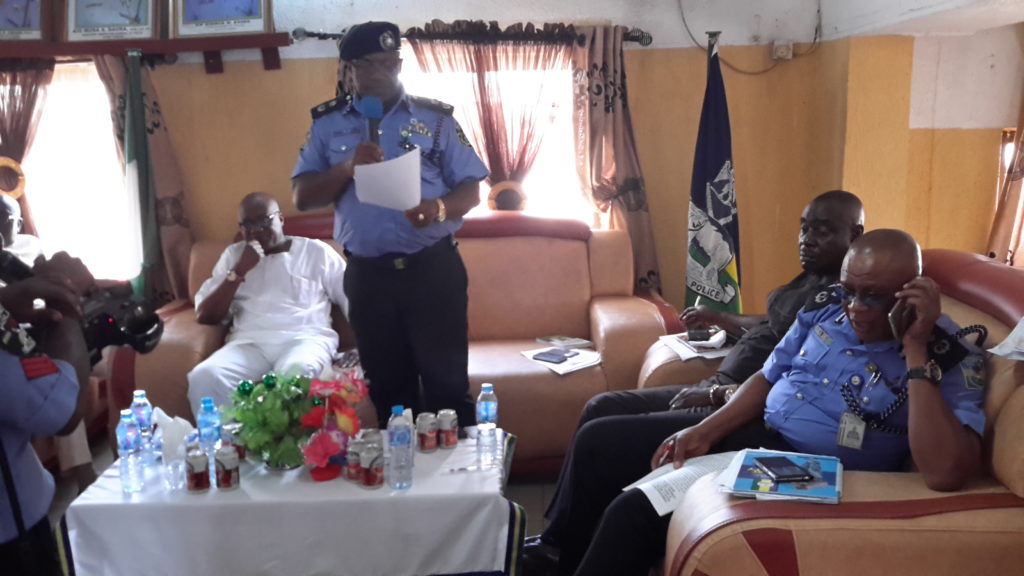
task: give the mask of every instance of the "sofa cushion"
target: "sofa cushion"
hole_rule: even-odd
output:
[[[460,240],[460,250],[469,275],[469,341],[501,339],[528,339],[555,334],[590,337],[588,308],[591,297],[587,242],[578,240],[536,236],[518,236],[498,238],[464,238]]]
[[[469,371],[473,396],[477,395],[483,382],[492,382],[499,400],[499,426],[518,436],[515,456],[517,460],[534,460],[546,458],[560,458],[567,452],[581,410],[588,399],[607,390],[601,366],[593,366],[561,376],[522,355],[522,351],[540,347],[533,339],[513,340],[470,341],[469,350]]]

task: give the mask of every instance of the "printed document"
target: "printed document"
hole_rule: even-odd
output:
[[[356,196],[361,202],[403,211],[416,207],[421,201],[420,149],[416,147],[410,151],[396,158],[373,164],[355,165]]]
[[[990,349],[988,351],[994,354],[1005,357],[1011,360],[1024,360],[1024,318],[1022,318],[1013,330],[1001,343]]]
[[[726,469],[733,460],[737,452],[725,452],[690,458],[678,469],[674,468],[672,463],[661,466],[634,483],[624,487],[623,492],[632,488],[638,488],[645,494],[659,515],[664,516],[670,513],[680,504],[688,489],[700,478],[710,473],[720,472]]]

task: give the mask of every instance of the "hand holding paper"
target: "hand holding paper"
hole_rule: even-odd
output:
[[[353,168],[356,184],[356,194],[360,202],[403,211],[419,206],[421,199],[420,164],[420,156],[419,148],[414,148],[400,157],[373,164],[358,164]]]

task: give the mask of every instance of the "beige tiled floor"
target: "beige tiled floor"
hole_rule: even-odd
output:
[[[510,500],[517,502],[525,508],[527,513],[527,527],[526,534],[530,536],[539,534],[547,527],[548,522],[543,515],[554,493],[555,483],[510,483],[506,490],[506,497]]]

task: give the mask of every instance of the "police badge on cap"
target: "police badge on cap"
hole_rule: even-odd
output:
[[[345,34],[340,43],[339,53],[341,60],[350,61],[361,58],[370,54],[381,52],[394,52],[399,50],[400,32],[395,24],[387,22],[371,22],[373,21],[355,25]]]

